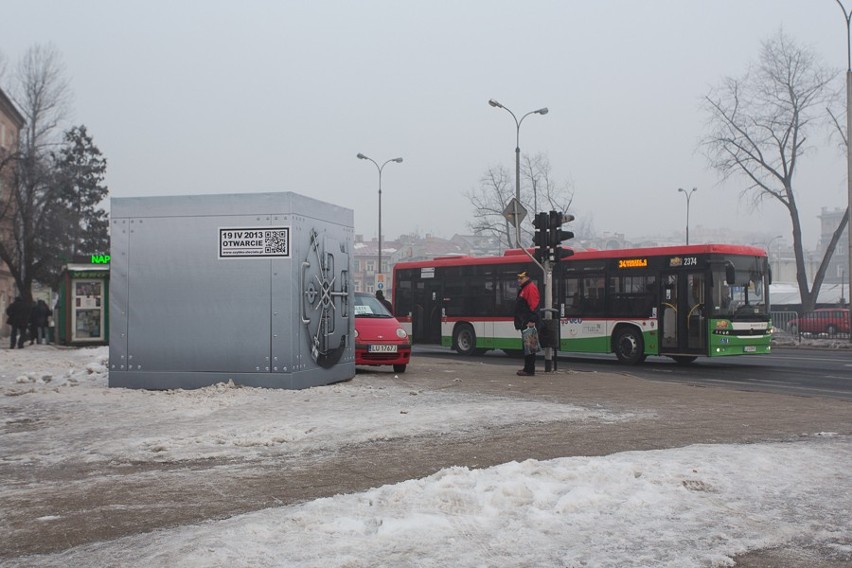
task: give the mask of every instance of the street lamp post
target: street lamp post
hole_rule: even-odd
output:
[[[688,191],[678,187],[678,191],[684,193],[686,197],[686,245],[689,245],[689,218],[690,202],[692,194],[697,191],[697,187],[695,187]]]
[[[778,235],[771,238],[767,244],[766,249],[769,261],[770,269],[772,264],[772,256],[771,249],[773,242],[784,237],[782,235]],[[777,274],[774,276],[779,276],[781,272],[780,259],[780,244],[779,249],[776,253],[776,262]]]
[[[515,151],[516,157],[516,199],[520,204],[520,157],[519,136],[521,124],[526,117],[532,114],[537,114],[544,115],[549,112],[547,107],[525,113],[519,120],[511,110],[494,99],[490,99],[488,102],[492,107],[501,108],[505,110],[511,115],[515,122],[516,126],[516,147]],[[516,246],[520,247],[521,245],[517,241]]]
[[[382,275],[382,208],[381,204],[382,190],[382,173],[384,166],[391,162],[402,163],[404,159],[401,157],[390,159],[379,165],[376,161],[361,153],[358,153],[356,158],[368,160],[376,166],[378,171],[378,233],[378,268],[377,273]]]
[[[850,137],[852,133],[852,34],[850,28],[852,24],[852,11],[848,11],[840,0],[835,0],[843,13],[846,24],[847,40],[847,62],[846,85],[846,123],[847,169],[847,189],[848,193],[847,224],[848,245],[847,252],[847,272],[852,273],[852,141]],[[852,310],[850,310],[850,327],[852,327]],[[852,334],[850,334],[850,342],[852,342]]]

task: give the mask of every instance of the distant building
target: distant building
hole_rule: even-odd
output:
[[[408,234],[393,240],[383,241],[382,260],[382,283],[386,296],[391,297],[393,268],[399,261],[420,260],[451,255],[488,256],[503,255],[504,249],[497,238],[489,236],[456,234],[449,240],[429,235]],[[690,244],[714,243],[729,244],[748,244],[766,249],[773,275],[773,282],[795,285],[797,269],[792,247],[784,238],[757,230],[733,231],[729,228],[698,226],[690,231]],[[647,236],[629,240],[623,233],[604,233],[588,237],[579,237],[566,243],[577,250],[610,250],[639,247],[652,247],[684,245],[684,233]],[[376,239],[364,241],[362,235],[356,235],[355,240],[353,279],[355,290],[372,294],[376,291],[379,277],[377,269],[378,257]],[[848,297],[850,282],[846,266],[848,242],[845,231],[832,258],[819,299],[820,303],[830,303],[834,295]],[[817,250],[805,251],[804,267],[809,283],[818,269],[828,243],[844,212],[841,208],[830,212],[824,208],[820,218],[822,226],[821,237]]]
[[[0,89],[0,203],[12,203],[8,196],[12,186],[14,164],[13,157],[17,151],[20,132],[25,124],[25,119],[2,89]],[[5,314],[6,308],[15,297],[15,282],[6,264],[0,259],[0,314]],[[7,230],[11,227],[12,217],[7,210],[6,214],[0,220],[0,228]],[[9,326],[5,324],[5,316],[0,322],[0,333],[5,336],[10,333]]]
[[[458,246],[472,256],[498,256],[503,254],[503,248],[498,238],[493,236],[481,235],[466,235],[456,234],[449,240]]]
[[[847,226],[837,244],[825,274],[824,283],[840,283],[849,281],[848,250],[848,235],[849,227]],[[831,211],[824,207],[819,216],[821,229],[817,252],[822,260],[827,249],[833,234],[839,225],[846,211],[838,208]]]
[[[579,242],[575,241],[568,241],[567,245],[571,247],[600,250],[614,250],[627,248],[634,246],[625,239],[625,235],[621,233],[613,233],[605,232],[588,239],[580,239]]]
[[[378,246],[376,240],[368,241],[363,241],[363,235],[356,235],[353,250],[353,271],[352,278],[355,292],[361,292],[374,293],[376,289],[376,281],[378,273]],[[390,259],[386,251],[389,246],[393,247],[393,241],[384,241],[382,260],[383,268],[382,272],[386,274]]]

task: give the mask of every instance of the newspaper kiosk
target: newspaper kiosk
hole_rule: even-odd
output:
[[[107,256],[93,255],[91,264],[79,263],[69,264],[64,267],[59,286],[59,299],[53,316],[55,323],[55,340],[57,344],[73,346],[100,345],[108,345],[109,331],[109,313],[108,315],[110,269]]]

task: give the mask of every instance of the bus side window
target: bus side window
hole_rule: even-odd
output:
[[[584,278],[583,295],[583,303],[581,307],[581,313],[585,316],[603,315],[605,307],[604,304],[604,277],[594,276]]]
[[[566,278],[564,281],[564,289],[565,293],[564,302],[565,316],[575,316],[580,314],[580,307],[581,299],[579,282],[579,278]]]
[[[485,315],[493,315],[496,310],[496,293],[493,280],[486,280],[477,298],[477,313]]]
[[[608,306],[607,315],[617,317],[639,317],[646,318],[651,316],[653,308],[656,304],[655,300],[656,294],[656,281],[653,275],[649,276],[641,274],[625,275],[619,274],[608,277]]]

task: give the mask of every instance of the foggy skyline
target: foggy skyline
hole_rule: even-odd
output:
[[[112,197],[291,191],[354,209],[356,233],[376,238],[378,174],[373,164],[355,157],[360,151],[380,163],[400,155],[405,162],[388,164],[382,176],[382,232],[385,240],[416,231],[446,237],[465,232],[474,212],[466,196],[489,168],[502,166],[514,174],[516,125],[507,112],[487,105],[492,97],[520,115],[547,106],[549,114],[528,116],[520,130],[521,155],[546,154],[556,181],[574,188],[573,215],[591,221],[598,232],[623,233],[629,238],[685,231],[686,202],[678,187],[699,189],[691,198],[690,227],[726,228],[784,235],[783,244],[791,243],[789,217],[781,204],[766,201],[757,212],[739,196],[747,181],[737,177],[721,183],[698,148],[708,119],[700,99],[726,76],[740,77],[758,57],[762,43],[781,30],[797,43],[812,48],[827,66],[837,70],[836,88],[841,90],[846,61],[845,23],[834,0],[602,1],[463,2],[243,2],[137,2],[13,0],[4,4],[4,28],[0,49],[7,59],[6,88],[19,57],[32,45],[51,43],[61,55],[74,95],[70,124],[85,124],[108,161],[107,181]],[[810,134],[814,149],[800,162],[796,185],[806,248],[813,248],[819,239],[819,211],[847,207],[845,154],[827,129]]]

